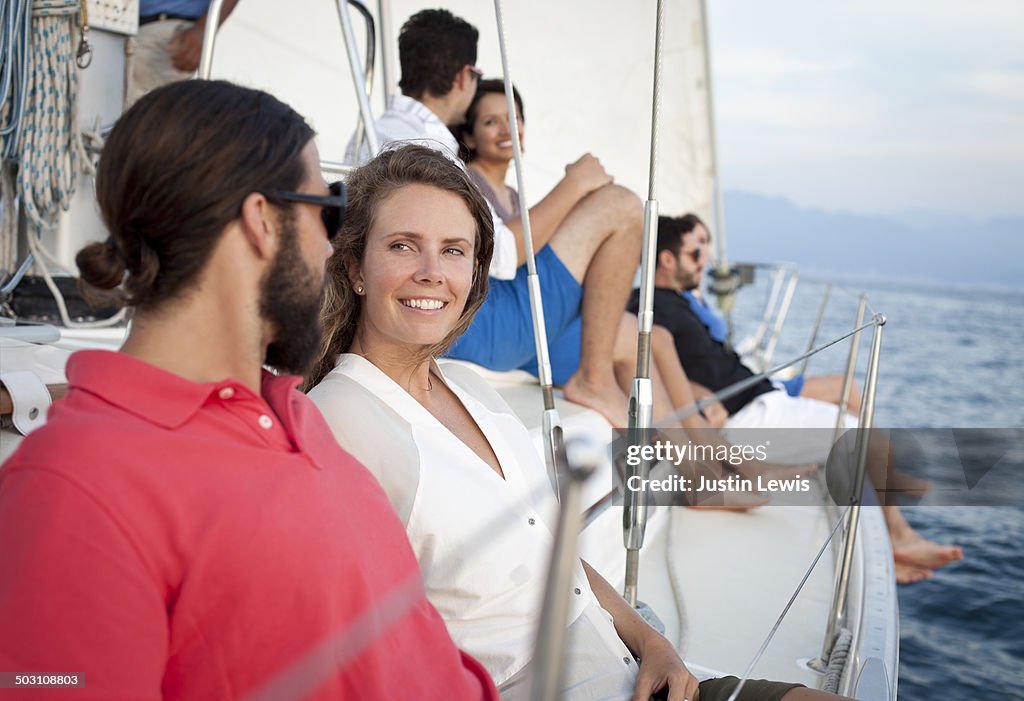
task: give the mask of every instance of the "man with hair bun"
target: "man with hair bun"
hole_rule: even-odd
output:
[[[73,354],[66,365],[70,392],[51,409],[48,423],[25,439],[0,472],[0,670],[21,675],[45,673],[79,688],[24,691],[25,698],[126,699],[393,699],[498,699],[484,667],[456,648],[436,610],[425,599],[422,576],[401,524],[372,474],[339,447],[315,406],[295,388],[319,348],[319,312],[327,258],[345,206],[344,189],[323,183],[313,132],[301,116],[269,94],[224,82],[186,81],[153,90],[121,117],[106,142],[97,176],[97,196],[110,238],[84,248],[77,257],[83,280],[92,287],[120,290],[134,318],[121,352],[88,350]]]

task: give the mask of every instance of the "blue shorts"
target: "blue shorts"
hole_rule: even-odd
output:
[[[515,278],[511,280],[490,279],[488,297],[477,313],[471,325],[447,353],[447,357],[469,361],[495,371],[524,369],[537,376],[537,361],[527,280],[527,269],[524,264],[517,269]],[[578,368],[580,347],[582,287],[550,247],[546,246],[536,254],[536,265],[541,289],[546,330],[551,359],[553,379],[556,384],[563,384]]]
[[[804,375],[797,375],[787,380],[779,380],[775,381],[786,391],[789,396],[794,397],[800,396],[805,380]]]

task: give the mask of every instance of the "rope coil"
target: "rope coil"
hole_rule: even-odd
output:
[[[839,686],[849,657],[853,637],[850,630],[842,628],[829,659],[822,690],[832,693],[838,693]]]
[[[76,0],[35,0],[32,4],[32,29],[29,76],[18,161],[18,195],[25,215],[36,227],[36,233],[54,226],[61,211],[67,211],[74,193],[81,162],[86,160],[77,123],[78,72],[72,39],[74,20],[80,6]]]
[[[31,254],[56,302],[63,324],[68,327],[98,327],[117,323],[124,318],[124,310],[107,320],[83,323],[71,319],[62,295],[56,286],[46,262],[67,273],[58,259],[43,244],[40,234],[55,227],[61,212],[69,210],[80,172],[93,173],[92,164],[86,153],[78,126],[77,106],[79,79],[74,42],[75,20],[82,7],[81,0],[14,0],[3,3],[0,13],[0,133],[3,139],[2,159],[0,237],[0,269],[13,270],[15,264],[18,218],[15,213],[16,203],[34,228],[27,237]]]

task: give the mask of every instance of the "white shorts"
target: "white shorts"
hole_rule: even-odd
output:
[[[821,463],[825,461],[833,445],[835,428],[839,412],[838,405],[804,397],[791,397],[783,390],[774,390],[760,395],[728,419],[722,432],[724,438],[731,443],[739,445],[768,445],[768,462],[784,464]],[[843,416],[843,429],[852,429],[858,426],[857,418],[848,413]]]

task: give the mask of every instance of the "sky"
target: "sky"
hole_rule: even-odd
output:
[[[901,214],[916,211],[963,215],[982,220],[1004,217],[1024,217],[1024,0],[772,0],[708,0],[721,179],[724,187],[786,197],[802,206],[861,213]]]

